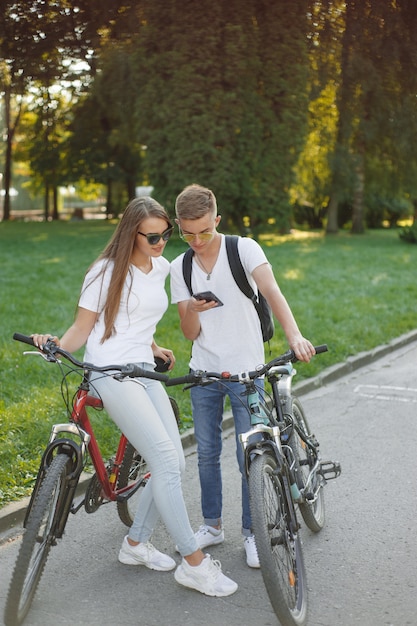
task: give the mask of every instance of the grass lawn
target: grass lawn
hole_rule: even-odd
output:
[[[51,332],[60,336],[72,322],[84,273],[108,240],[115,226],[103,221],[36,223],[13,222],[0,224],[0,355],[2,363],[0,389],[0,506],[29,493],[41,454],[53,423],[65,420],[65,409],[59,391],[60,375],[57,367],[48,365],[40,358],[22,357],[24,346],[12,340],[13,333]],[[313,360],[310,365],[298,365],[298,379],[313,376],[323,369],[361,351],[369,350],[415,328],[417,324],[416,306],[417,298],[417,246],[403,243],[395,230],[381,230],[354,237],[346,233],[327,238],[318,233],[306,233],[285,237],[264,234],[260,241],[267,254],[279,283],[290,304],[302,331],[314,343],[328,343],[329,352]],[[176,307],[171,306],[159,325],[156,339],[158,343],[174,350],[177,358],[176,375],[187,372],[190,344],[180,332]],[[118,434],[110,419],[102,411],[94,418],[105,458],[113,453]],[[170,393],[179,401],[184,429],[191,425],[189,395],[176,387]],[[174,237],[166,247],[166,255],[170,260],[186,249],[185,243]],[[270,346],[274,356],[288,347],[278,327]]]

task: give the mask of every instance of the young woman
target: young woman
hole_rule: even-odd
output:
[[[87,272],[79,299],[76,320],[60,339],[53,337],[54,342],[69,352],[74,352],[85,344],[85,360],[97,365],[135,363],[152,370],[155,366],[155,357],[171,361],[170,370],[176,361],[171,350],[158,346],[154,340],[155,327],[169,305],[164,283],[169,272],[169,263],[162,255],[166,244],[172,233],[173,226],[165,210],[151,197],[133,199],[128,205],[116,230],[107,246]],[[147,462],[152,476],[143,490],[134,522],[123,542],[119,555],[119,562],[132,565],[144,565],[151,569],[166,571],[176,568],[176,562],[169,556],[158,551],[149,541],[156,522],[161,517],[184,559],[174,572],[177,582],[211,596],[226,596],[236,592],[237,584],[222,573],[220,564],[200,551],[190,525],[182,493],[181,476],[185,467],[185,460],[177,425],[166,390],[160,382],[147,379],[126,379],[122,383],[108,376],[97,374],[93,381],[94,388],[101,398],[105,409],[116,424]],[[33,334],[33,341],[40,350],[51,335]]]

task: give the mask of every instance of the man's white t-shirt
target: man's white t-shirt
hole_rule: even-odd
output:
[[[141,363],[155,363],[151,346],[156,326],[168,307],[168,299],[165,289],[165,282],[169,272],[169,262],[163,257],[152,258],[152,269],[147,275],[132,264],[127,275],[121,298],[119,310],[115,320],[115,332],[106,342],[100,343],[104,333],[104,308],[114,262],[109,262],[104,274],[100,273],[107,260],[98,261],[86,275],[79,302],[80,307],[99,313],[99,317],[86,343],[85,360],[99,366],[112,364]]]
[[[220,372],[227,371],[233,374],[243,371],[252,370],[258,365],[264,363],[264,347],[258,314],[251,300],[241,292],[232,275],[226,251],[225,236],[221,235],[222,239],[219,254],[209,280],[206,273],[201,269],[194,258],[192,264],[192,273],[191,284],[193,293],[210,290],[223,302],[224,306],[214,308],[200,314],[201,332],[193,343],[190,364],[191,369]],[[257,287],[251,275],[255,268],[268,262],[265,254],[257,242],[249,238],[241,237],[238,241],[239,255],[251,285],[257,294]],[[182,265],[183,253],[171,263],[171,302],[176,303],[187,300],[191,297],[183,277]]]

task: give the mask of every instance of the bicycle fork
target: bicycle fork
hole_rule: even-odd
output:
[[[65,477],[65,483],[63,491],[60,495],[61,501],[59,509],[60,513],[59,517],[56,521],[55,537],[62,537],[71,506],[83,467],[87,447],[91,436],[78,426],[71,423],[64,424],[55,424],[52,428],[49,442],[43,454],[40,464],[35,484],[25,516],[23,526],[26,527],[29,516],[43,480],[55,456],[59,454],[65,454],[68,458],[67,473]],[[60,436],[63,432],[79,438],[81,443],[78,443],[72,439]]]
[[[249,477],[249,471],[253,456],[267,453],[272,455],[277,463],[276,474],[281,476],[282,486],[285,492],[286,506],[289,517],[289,522],[288,529],[291,534],[291,539],[294,539],[300,526],[297,520],[294,506],[294,502],[300,495],[295,479],[293,471],[288,464],[283,454],[282,445],[280,435],[280,428],[277,426],[271,426],[264,424],[256,424],[248,431],[239,435],[239,440],[244,450],[246,476]]]

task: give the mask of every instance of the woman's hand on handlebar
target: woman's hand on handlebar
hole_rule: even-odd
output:
[[[52,340],[59,348],[60,346],[60,341],[58,337],[57,336],[53,336],[49,334],[32,334],[31,336],[33,340],[34,345],[40,350],[43,351],[44,348],[48,340]]]

